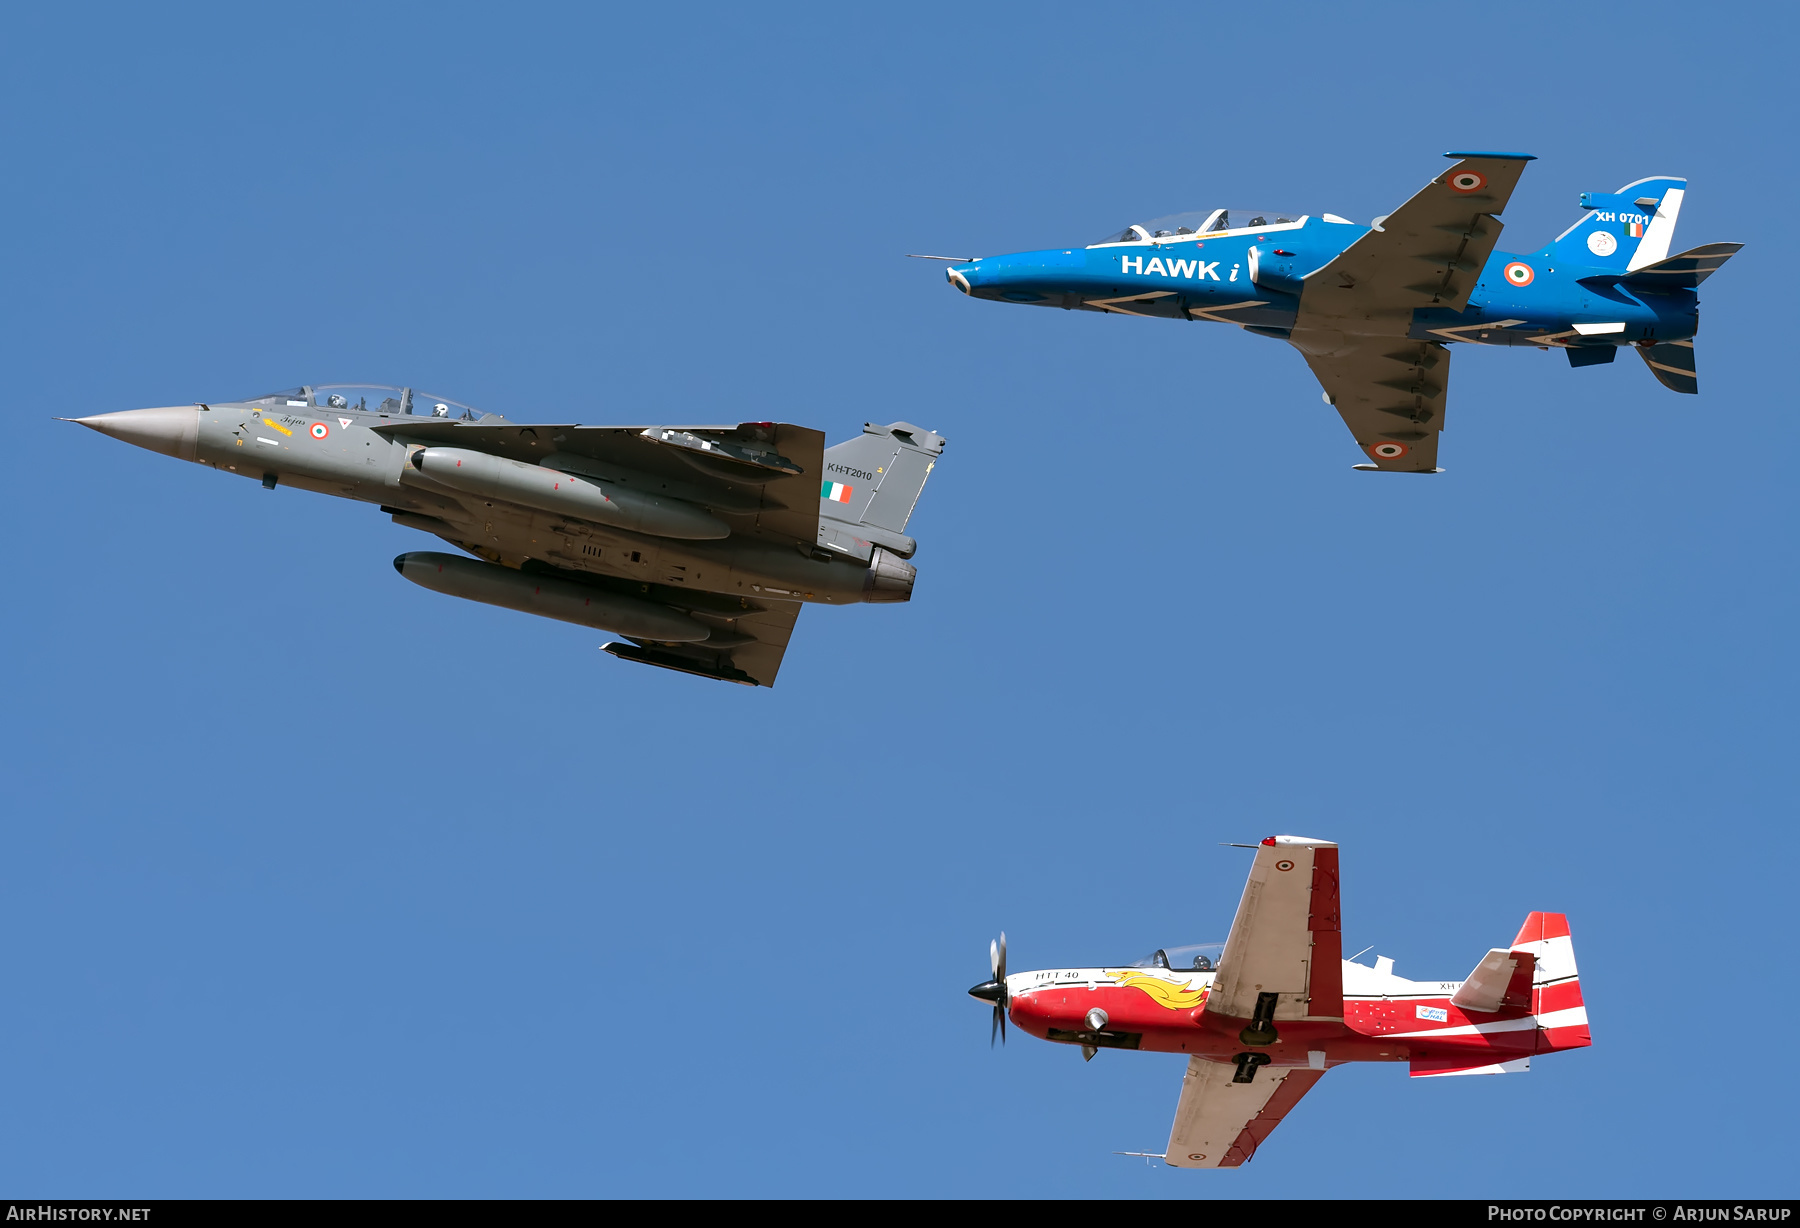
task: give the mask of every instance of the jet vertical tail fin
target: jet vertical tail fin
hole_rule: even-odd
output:
[[[1567,265],[1600,268],[1616,272],[1628,272],[1662,261],[1668,256],[1686,185],[1685,178],[1652,177],[1629,183],[1613,194],[1582,193],[1581,202],[1585,215],[1549,245],[1551,256]]]
[[[882,426],[866,422],[862,436],[825,450],[821,490],[819,541],[822,546],[868,558],[871,542],[905,558],[914,554],[915,542],[903,533],[928,477],[947,442],[943,437],[903,421]]]

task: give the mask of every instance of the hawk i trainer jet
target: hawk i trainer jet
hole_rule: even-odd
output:
[[[1591,1044],[1569,929],[1564,914],[1531,912],[1510,947],[1489,950],[1464,981],[1411,981],[1393,974],[1393,959],[1377,958],[1373,969],[1341,958],[1337,844],[1299,837],[1274,836],[1260,842],[1226,943],[1161,949],[1129,966],[1006,973],[1005,935],[990,947],[991,978],[968,993],[994,1005],[994,1029],[1003,1039],[1006,1020],[1041,1038],[1080,1047],[1089,1060],[1102,1048],[1188,1054],[1189,1060],[1165,1154],[1149,1153],[1178,1168],[1234,1168],[1248,1160],[1289,1111],[1331,1068],[1352,1061],[1408,1062],[1414,1077],[1512,1073],[1527,1070],[1532,1056]]]
[[[302,387],[245,401],[130,410],[76,419],[81,425],[148,449],[256,480],[378,504],[396,523],[436,535],[476,557],[413,551],[393,560],[400,575],[434,591],[621,634],[628,642],[603,645],[615,657],[746,685],[772,686],[803,603],[907,602],[913,590],[915,541],[903,531],[946,440],[911,423],[866,424],[858,438],[826,449],[820,431],[768,421],[719,426],[604,426],[521,424],[404,387],[335,385]]]
[[[1743,246],[1719,242],[1668,255],[1687,181],[1666,176],[1638,180],[1611,194],[1583,193],[1583,217],[1555,240],[1532,254],[1497,252],[1502,212],[1531,154],[1451,152],[1456,163],[1395,210],[1364,228],[1336,215],[1233,208],[1178,214],[1131,226],[1087,247],[951,260],[948,281],[966,295],[999,301],[1157,318],[1225,322],[1290,343],[1299,350],[1369,460],[1356,468],[1404,472],[1437,472],[1438,434],[1444,428],[1451,342],[1563,349],[1574,367],[1611,363],[1622,346],[1634,346],[1658,381],[1676,392],[1697,393],[1693,341],[1698,328],[1697,287]]]

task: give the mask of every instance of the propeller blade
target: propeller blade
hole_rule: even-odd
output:
[[[972,996],[992,1001],[994,1005],[990,1031],[990,1049],[996,1041],[1004,1045],[1006,1038],[1006,1016],[1009,1005],[1009,995],[1006,984],[1006,938],[1003,931],[997,941],[990,941],[990,981],[969,991]]]

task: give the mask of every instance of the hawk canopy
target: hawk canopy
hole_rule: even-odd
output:
[[[1258,209],[1219,208],[1172,214],[1131,225],[1090,246],[1101,246],[1119,243],[1140,243],[1192,235],[1200,236],[1222,234],[1231,231],[1300,223],[1305,216],[1297,211]]]

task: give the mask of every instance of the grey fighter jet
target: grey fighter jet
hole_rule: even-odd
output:
[[[397,523],[436,535],[473,557],[427,550],[394,559],[401,576],[438,592],[614,632],[629,641],[602,646],[617,658],[746,685],[773,685],[802,603],[907,602],[913,590],[915,541],[903,531],[946,440],[908,423],[866,424],[860,437],[827,449],[821,431],[768,421],[722,426],[605,426],[523,423],[406,388],[360,385],[305,386],[244,401],[129,410],[73,420],[86,427],[140,447],[260,481],[267,490],[282,485],[376,504]]]

